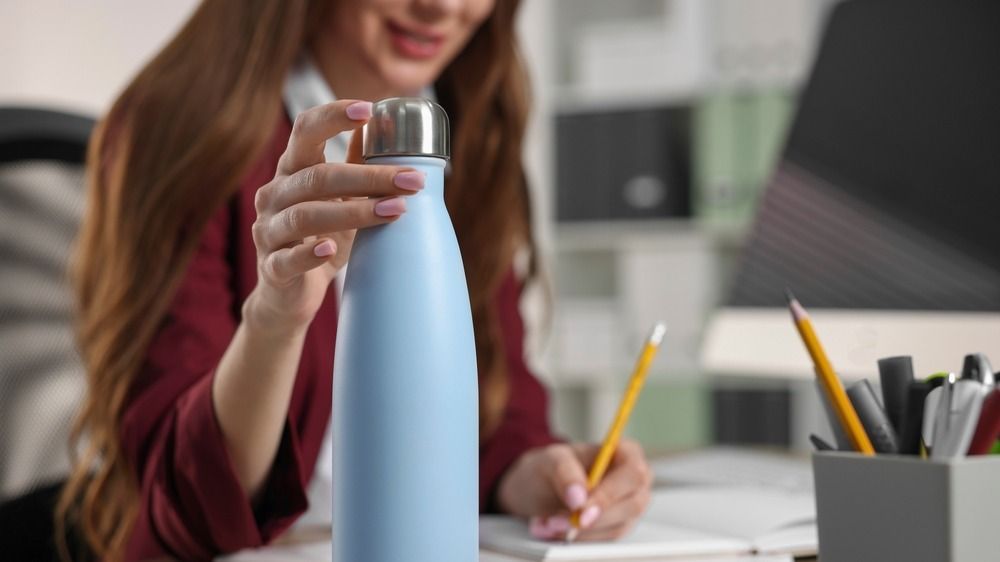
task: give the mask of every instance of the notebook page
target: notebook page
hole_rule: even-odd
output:
[[[815,552],[818,544],[813,494],[793,493],[774,488],[702,486],[672,488],[655,491],[645,517],[648,521],[686,527],[720,535],[741,538],[755,544],[760,550],[770,552]]]
[[[537,561],[578,561],[648,559],[654,557],[666,559],[688,556],[746,554],[752,552],[752,545],[748,541],[716,535],[696,530],[643,521],[627,536],[617,541],[609,542],[580,542],[569,544],[553,541],[543,541],[532,538],[524,521],[510,517],[493,515],[480,517],[480,545],[485,548]]]

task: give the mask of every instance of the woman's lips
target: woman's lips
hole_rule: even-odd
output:
[[[393,22],[387,22],[393,45],[397,52],[404,57],[423,60],[433,58],[439,53],[444,42],[444,37],[439,34],[434,34],[406,28]]]

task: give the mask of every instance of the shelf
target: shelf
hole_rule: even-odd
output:
[[[659,219],[602,221],[588,221],[564,223],[557,223],[555,227],[555,252],[605,251],[616,251],[623,248],[636,250],[651,249],[663,249],[670,246],[688,246],[693,242],[706,242],[719,248],[737,248],[741,246],[748,230],[745,226],[707,224],[695,218],[665,218]]]
[[[607,88],[597,89],[580,86],[559,86],[549,97],[549,105],[555,114],[598,113],[602,112],[666,107],[691,106],[706,93],[707,89],[664,90],[648,89],[638,90]]]

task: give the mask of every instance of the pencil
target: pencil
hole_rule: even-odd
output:
[[[587,485],[588,491],[594,489],[603,477],[617,448],[623,430],[627,423],[631,413],[643,386],[649,368],[657,352],[666,331],[666,325],[662,322],[657,322],[653,327],[636,363],[625,393],[622,398],[614,420],[605,436],[597,455],[589,471]],[[579,531],[580,513],[578,509],[572,513],[570,519],[570,528],[566,536],[566,542],[573,542]]]
[[[827,397],[846,435],[856,450],[865,455],[873,455],[875,451],[871,442],[861,423],[856,411],[849,401],[845,391],[816,335],[807,312],[792,294],[790,290],[786,289],[786,294],[793,319],[800,335],[813,361],[816,374]]]

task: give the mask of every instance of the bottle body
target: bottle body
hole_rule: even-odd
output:
[[[459,247],[443,200],[443,158],[390,156],[370,159],[369,163],[405,165],[426,173],[425,189],[407,198],[407,212],[393,223],[358,231],[347,270],[335,352],[333,411],[333,561],[338,562],[461,562],[472,562],[478,559],[478,388],[474,335],[467,287]]]

